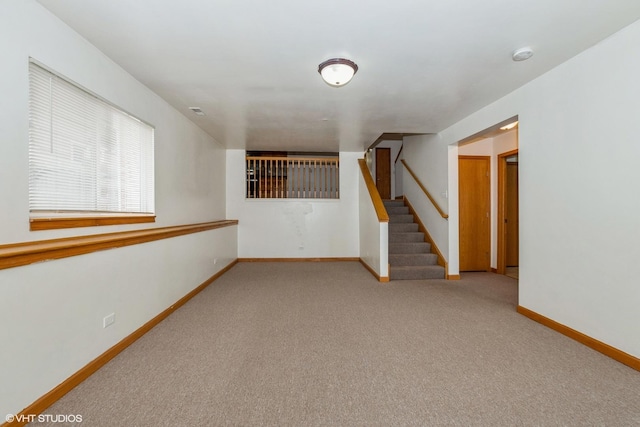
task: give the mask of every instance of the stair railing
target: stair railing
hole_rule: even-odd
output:
[[[339,199],[339,157],[322,157],[318,158],[294,157],[246,156],[246,198],[268,198],[272,199],[291,198]]]
[[[448,214],[444,212],[444,211],[438,204],[417,176],[413,171],[408,165],[404,159],[400,160],[404,166],[424,193],[438,212],[443,219],[448,219]]]
[[[358,159],[359,165],[370,196],[379,222],[389,222],[389,217],[378,190],[364,159]]]
[[[369,169],[364,159],[358,159],[364,183],[366,188],[360,186],[359,195],[360,204],[359,208],[360,222],[360,261],[380,282],[389,282],[388,245],[388,230],[389,216],[383,203]],[[372,203],[370,204],[366,203],[367,196],[366,192]]]
[[[410,213],[412,213],[419,225],[419,230],[423,232],[427,241],[432,244],[432,252],[436,253],[438,257],[438,264],[445,268],[445,277],[449,280],[455,280],[459,279],[459,275],[450,276],[448,270],[448,263],[444,255],[440,250],[435,241],[420,218],[420,217],[405,195],[405,203],[409,208]],[[448,221],[448,214],[441,208],[404,159],[400,160],[404,166],[422,191],[442,218]]]
[[[394,165],[397,164],[398,161],[402,153],[403,149],[403,144],[402,144],[400,149],[395,159],[394,164]]]

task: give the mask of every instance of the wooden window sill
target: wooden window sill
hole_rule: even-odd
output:
[[[129,216],[104,216],[82,217],[52,217],[30,218],[30,230],[34,231],[83,227],[127,224],[150,223],[155,222],[155,215],[133,215]]]

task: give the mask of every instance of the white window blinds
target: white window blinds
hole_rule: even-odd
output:
[[[32,217],[40,212],[101,213],[154,213],[154,128],[35,64],[30,62],[29,135],[29,201]]]

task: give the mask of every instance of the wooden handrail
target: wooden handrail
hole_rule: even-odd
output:
[[[0,269],[4,269],[26,265],[37,262],[74,256],[102,250],[132,245],[225,227],[239,224],[237,220],[221,220],[212,222],[129,231],[46,240],[0,245]]]
[[[431,202],[442,218],[448,219],[448,214],[444,212],[419,179],[416,175],[408,165],[404,159],[401,160],[402,163],[413,178],[421,189]]]
[[[400,156],[403,150],[403,145],[401,145],[401,147],[395,159],[394,164],[394,166],[396,162],[397,163]]]
[[[364,159],[357,159],[370,196],[379,222],[389,222],[389,217],[373,179]]]
[[[298,161],[323,161],[334,162],[339,161],[339,157],[334,156],[330,157],[286,157],[258,156],[246,156],[246,160],[274,160],[287,162]]]

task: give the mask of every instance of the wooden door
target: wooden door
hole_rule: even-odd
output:
[[[391,199],[391,169],[390,148],[376,148],[376,185],[381,198],[384,199]]]
[[[506,216],[505,220],[506,232],[506,267],[514,267],[519,265],[519,236],[518,231],[519,227],[518,208],[518,165],[517,161],[513,162],[507,159],[506,172]]]
[[[459,156],[459,245],[460,271],[490,271],[490,158],[486,156]]]

